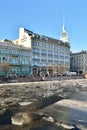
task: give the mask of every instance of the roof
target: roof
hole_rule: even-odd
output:
[[[42,41],[45,42],[49,43],[58,44],[65,46],[68,46],[70,49],[70,43],[68,42],[64,42],[61,40],[60,40],[46,36],[35,33],[32,31],[25,29],[23,30],[26,32],[27,32],[29,36],[32,36],[32,40]]]

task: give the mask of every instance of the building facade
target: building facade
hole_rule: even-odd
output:
[[[18,39],[13,41],[15,44],[23,45],[23,46],[28,48],[30,49],[30,53],[31,57],[30,58],[30,62],[32,70],[32,74],[36,75],[40,74],[44,74],[47,75],[45,74],[49,75],[48,74],[52,75],[56,75],[65,73],[65,72],[70,70],[70,45],[68,41],[67,42],[67,37],[68,35],[61,37],[61,40],[56,39],[41,35],[38,34],[24,28],[20,28],[19,31],[19,37]],[[66,32],[64,31],[63,33],[65,34]]]
[[[75,71],[80,74],[85,73],[83,72],[87,72],[87,51],[80,51],[82,52],[75,53],[71,53],[70,60],[70,69],[71,71]]]
[[[0,42],[0,75],[5,75],[5,71],[7,71],[8,74],[12,74],[25,75],[29,75],[31,73],[30,60],[30,50],[26,48],[21,45],[17,45],[13,43],[13,42],[6,39],[4,41]],[[9,65],[9,70],[6,70],[7,66],[5,65]]]
[[[42,35],[40,35],[24,28],[20,28],[19,31],[19,35],[18,39],[14,40],[15,41],[10,41],[6,39],[5,40],[0,42],[0,65],[3,65],[1,66],[0,67],[0,75],[4,75],[5,73],[6,65],[5,67],[4,65],[4,63],[9,63],[7,64],[11,67],[10,68],[8,72],[10,74],[11,72],[11,74],[15,73],[19,75],[32,75],[30,74],[37,75],[57,75],[64,74],[65,72],[70,70],[70,45],[68,41],[68,35],[64,28],[60,40],[49,37]],[[5,68],[2,71],[2,66],[4,66]]]

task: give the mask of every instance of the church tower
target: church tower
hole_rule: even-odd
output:
[[[64,23],[63,22],[62,32],[60,40],[62,40],[64,42],[68,42],[68,33],[66,31]]]

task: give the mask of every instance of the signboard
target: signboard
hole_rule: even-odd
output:
[[[20,28],[19,35],[19,44],[25,47],[30,48],[31,48],[31,36],[29,36],[27,32],[24,31],[24,28]]]

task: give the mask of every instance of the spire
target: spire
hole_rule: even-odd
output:
[[[65,18],[63,16],[63,21],[62,32],[60,40],[62,40],[64,42],[68,42],[68,33],[66,32],[65,25]]]
[[[62,32],[66,33],[64,32],[66,32],[65,27],[65,17],[63,15],[63,23]]]
[[[66,32],[64,23],[63,22],[62,32],[65,33]]]

